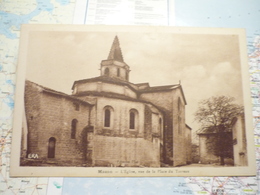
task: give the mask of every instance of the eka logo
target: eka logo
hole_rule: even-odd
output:
[[[31,159],[38,159],[38,154],[28,154],[28,158]]]

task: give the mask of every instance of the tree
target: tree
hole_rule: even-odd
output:
[[[213,97],[203,100],[199,103],[199,107],[195,114],[195,120],[202,124],[200,130],[199,128],[199,133],[208,133],[215,138],[210,140],[212,143],[206,145],[210,146],[207,149],[212,151],[215,155],[220,157],[221,165],[224,165],[224,159],[227,157],[233,157],[232,135],[231,124],[232,119],[237,116],[243,114],[243,106],[234,103],[235,99],[236,98],[224,96],[213,96]]]

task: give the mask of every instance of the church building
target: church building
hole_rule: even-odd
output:
[[[60,166],[87,166],[132,167],[148,167],[181,166],[191,162],[191,129],[185,122],[185,108],[187,104],[181,84],[153,87],[146,83],[130,83],[130,67],[124,60],[117,35],[113,42],[107,59],[101,61],[100,70],[100,76],[74,81],[71,95],[56,91],[27,80],[25,87],[25,118],[23,128],[21,155],[21,165],[32,166],[40,163],[43,166],[55,165]]]

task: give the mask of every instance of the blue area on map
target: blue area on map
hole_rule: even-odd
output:
[[[248,37],[251,42],[255,35],[260,34],[259,24],[260,16],[260,0],[250,0],[250,2],[246,0],[214,0],[210,1],[206,0],[196,0],[198,1],[190,0],[175,0],[176,22],[176,26],[185,26],[208,27],[215,27],[238,28],[246,28]]]
[[[3,69],[3,65],[1,63],[0,65],[0,71],[4,70]]]
[[[14,108],[14,101],[12,97],[10,97],[14,95],[10,95],[3,100],[3,101],[6,105],[7,104],[8,107],[12,109]]]
[[[56,2],[57,2],[64,6],[65,5],[69,4],[70,2],[70,0],[56,0]]]
[[[9,84],[13,85],[13,81],[11,80],[8,80],[4,81],[8,84]]]
[[[23,24],[29,23],[30,20],[34,17],[38,15],[42,12],[44,11],[51,12],[53,11],[54,7],[50,2],[50,0],[37,0],[37,7],[31,12],[27,14],[23,15],[19,15],[10,13],[5,13],[7,12],[0,11],[0,34],[2,34],[6,36],[6,37],[10,39],[14,39],[18,38],[15,33],[12,32],[12,27],[14,31],[15,30],[19,31],[22,23]]]
[[[64,178],[63,183],[63,191],[66,195],[85,194],[95,194],[99,195],[100,194],[104,195],[117,194],[132,194],[136,195],[145,194],[155,194],[174,195],[181,194],[192,195],[193,193],[190,188],[186,186],[185,178],[179,177],[166,177],[162,179],[160,178],[154,178],[149,178]]]

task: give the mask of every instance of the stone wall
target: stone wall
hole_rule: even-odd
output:
[[[158,109],[151,105],[142,102],[132,101],[101,97],[97,97],[97,103],[94,109],[96,118],[93,145],[93,164],[96,166],[101,166],[103,162],[105,167],[109,163],[113,166],[122,166],[126,164],[125,166],[160,166],[160,142],[162,142],[163,137],[162,132],[158,132],[159,118],[163,118],[162,114]],[[110,107],[112,111],[111,116],[111,127],[104,127],[104,107]],[[137,110],[136,124],[135,129],[129,129],[130,117],[130,110]],[[116,150],[122,150],[121,153]],[[156,114],[156,118],[152,116]],[[99,140],[103,140],[101,144]]]
[[[200,134],[199,137],[199,146],[200,162],[203,164],[207,164],[218,163],[220,162],[220,158],[218,156],[214,155],[211,149],[211,140],[215,139],[215,137],[213,136]]]
[[[183,165],[187,163],[187,147],[190,147],[191,151],[191,145],[187,143],[186,134],[185,111],[185,105],[186,103],[183,96],[180,88],[178,88],[173,90],[169,91],[154,92],[144,93],[140,95],[140,99],[146,100],[151,102],[158,106],[163,107],[165,111],[164,116],[164,149],[163,147],[164,153],[164,159],[165,163],[174,166]],[[179,101],[180,105],[181,112],[179,112]]]
[[[186,133],[185,131],[186,135],[186,160],[187,164],[190,164],[192,161],[192,146],[191,133],[192,129],[188,126],[186,126]]]
[[[161,92],[155,92],[143,93],[140,95],[140,99],[143,100],[145,100],[151,102],[156,105],[164,108],[169,111],[172,111],[173,98],[172,97],[172,91],[167,91],[163,92],[163,91]]]
[[[148,140],[152,141],[152,112],[148,105],[145,105],[145,112],[144,127],[144,138]]]
[[[186,151],[187,147],[191,147],[192,146],[188,145],[187,146],[186,137],[185,108],[185,104],[186,104],[183,98],[180,88],[179,88],[172,91],[172,96],[173,102],[172,106],[173,110],[173,116],[172,114],[173,120],[173,150],[174,166],[182,165],[187,164],[187,155]]]
[[[248,164],[247,155],[247,143],[246,138],[245,125],[244,116],[240,116],[234,119],[233,120],[232,132],[233,138],[233,146],[234,158],[234,162],[235,166],[245,166]]]
[[[83,156],[82,149],[80,145],[81,136],[80,135],[84,127],[89,126],[89,116],[90,106],[82,101],[78,101],[74,99],[58,93],[53,93],[45,90],[39,86],[33,83],[26,83],[25,103],[27,120],[28,130],[28,154],[32,153],[37,154],[40,159],[52,160],[72,164],[82,163]],[[49,138],[55,139],[55,158],[48,158]],[[77,119],[75,138],[71,138],[72,126],[72,121]],[[77,104],[78,109],[75,108]]]
[[[130,136],[131,132],[135,131],[136,135],[140,137],[143,137],[144,129],[144,104],[139,102],[129,101],[111,98],[99,97],[97,101],[96,111],[96,115],[95,132],[100,133],[104,130],[112,130],[114,135],[123,136]],[[129,118],[130,110],[133,110],[132,109],[136,110],[138,113],[138,118],[136,119],[136,123],[138,124],[135,129],[136,130],[130,130],[129,127]],[[113,110],[111,114],[111,127],[104,127],[104,108],[108,106],[112,108]]]
[[[126,100],[113,98],[93,96],[89,97],[80,96],[81,101],[74,97],[47,89],[31,82],[27,83],[25,97],[26,113],[28,128],[28,154],[32,153],[37,154],[40,159],[63,161],[71,165],[81,164],[87,161],[91,164],[99,166],[103,165],[122,166],[159,166],[162,161],[167,164],[176,166],[186,164],[189,160],[190,135],[186,127],[185,120],[185,102],[180,88],[170,91],[141,94],[140,101],[136,100]],[[104,121],[104,111],[106,107],[111,108],[111,125],[105,128]],[[55,158],[48,158],[48,149],[50,145],[50,139],[55,139]],[[135,120],[136,124],[134,130],[129,127],[131,110],[137,113]],[[72,121],[76,120],[76,132],[74,137],[72,137]],[[148,103],[145,103],[141,100],[149,101],[161,108],[163,112],[153,105]],[[90,100],[95,106],[93,107],[82,100]],[[86,127],[91,127],[92,131],[90,132],[85,131]],[[123,90],[129,90],[127,87]],[[91,146],[87,144],[91,142]]]
[[[152,103],[165,109],[164,111],[163,132],[163,156],[162,158],[165,164],[173,165],[173,130],[172,113],[173,115],[172,106],[173,102],[172,93],[171,91],[167,91],[165,92],[156,92],[144,93],[140,95],[140,99],[148,101]]]
[[[40,104],[41,100],[41,94],[42,88],[37,85],[32,83],[28,81],[26,81],[25,86],[25,94],[24,101],[25,103],[26,121],[28,129],[28,135],[26,135],[26,136],[31,139],[28,139],[27,147],[28,145],[27,152],[28,154],[38,152],[38,142],[39,136],[37,132],[38,127],[39,128],[41,120]]]
[[[160,151],[157,143],[151,142],[142,138],[135,138],[113,137],[97,135],[94,137],[94,141],[93,160],[94,166],[115,166],[119,167],[120,166],[125,167],[123,166],[130,167],[160,167]]]

